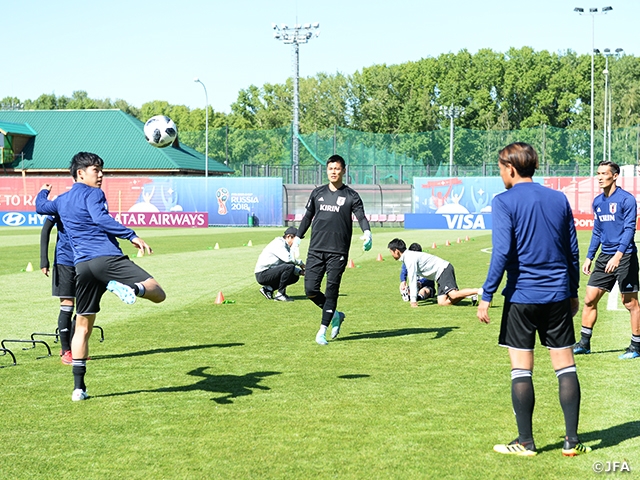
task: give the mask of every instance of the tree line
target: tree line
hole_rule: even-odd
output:
[[[510,48],[505,54],[484,48],[473,55],[466,50],[394,65],[375,65],[363,68],[350,75],[321,73],[300,79],[300,134],[305,135],[347,129],[374,134],[397,136],[449,129],[449,120],[441,112],[441,106],[455,105],[465,108],[465,114],[455,120],[456,127],[481,131],[504,131],[546,127],[584,131],[590,129],[591,77],[591,56],[568,51],[554,53],[525,48]],[[252,85],[240,90],[229,114],[209,110],[209,129],[270,130],[291,128],[294,81],[290,78],[283,84]],[[71,97],[44,94],[34,100],[21,101],[13,96],[0,100],[0,108],[49,109],[74,109],[119,108],[143,121],[156,114],[166,114],[176,122],[181,132],[202,132],[205,128],[205,110],[170,104],[161,100],[146,103],[138,108],[121,99],[90,99],[86,91],[75,91]],[[640,59],[629,54],[608,58],[612,129],[622,129],[640,124]],[[595,58],[595,129],[603,130],[605,58],[599,54]],[[274,161],[287,163],[287,154],[277,151]],[[274,153],[264,150],[262,158],[274,158]],[[196,149],[204,151],[203,139],[196,142]],[[442,156],[448,147],[443,141]]]

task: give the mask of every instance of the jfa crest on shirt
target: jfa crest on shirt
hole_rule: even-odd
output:
[[[610,203],[609,206],[609,210],[611,214],[615,214],[617,210],[617,203]]]
[[[346,197],[338,197],[337,200],[337,205],[340,206],[344,205],[346,200]]]

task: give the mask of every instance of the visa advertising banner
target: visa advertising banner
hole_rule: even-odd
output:
[[[210,225],[231,226],[261,225],[266,226],[279,226],[283,225],[282,202],[282,180],[278,178],[228,178],[156,177],[113,177],[105,176],[102,187],[106,196],[110,214],[126,226],[205,228]],[[35,213],[35,199],[42,185],[46,183],[52,184],[50,199],[69,190],[73,183],[71,177],[10,177],[0,179],[0,226],[42,226],[45,218]]]
[[[414,177],[413,213],[405,215],[405,228],[414,229],[484,230],[491,229],[491,201],[494,196],[506,190],[500,177],[466,177],[460,178]],[[534,181],[554,190],[564,192],[573,211],[576,230],[591,230],[593,226],[592,201],[601,191],[595,177],[534,177]],[[633,194],[640,201],[640,190],[637,177],[618,177],[617,185]]]

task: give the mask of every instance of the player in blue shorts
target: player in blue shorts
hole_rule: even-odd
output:
[[[72,322],[76,294],[75,285],[76,277],[74,264],[73,252],[61,221],[57,216],[50,216],[45,220],[41,232],[40,247],[41,253],[40,270],[48,277],[51,272],[52,279],[52,296],[60,298],[60,306],[57,324],[61,347],[61,363],[68,365],[72,365],[72,357],[70,344],[73,329]],[[49,261],[48,250],[51,231],[56,226],[57,233],[53,267],[52,269]]]
[[[488,309],[506,271],[506,285],[502,293],[505,299],[498,345],[508,347],[511,366],[511,396],[519,435],[512,443],[495,445],[494,452],[523,456],[533,456],[537,454],[532,431],[532,421],[535,399],[532,379],[536,333],[548,349],[559,387],[559,397],[565,420],[565,436],[562,451],[563,456],[573,456],[589,452],[591,448],[580,443],[577,432],[581,394],[573,353],[574,334],[573,319],[579,308],[578,292],[579,284],[579,250],[572,211],[565,195],[534,182],[532,178],[538,166],[538,154],[529,144],[517,142],[507,146],[499,152],[500,174],[507,191],[495,196],[492,203],[492,254],[489,268],[477,314],[480,321],[488,324],[490,320]]]
[[[51,201],[47,199],[52,185],[44,184],[36,199],[36,210],[39,214],[56,215],[61,219],[73,250],[76,273],[76,327],[71,343],[74,382],[73,401],[80,401],[88,398],[84,380],[88,355],[88,342],[97,314],[100,310],[100,300],[106,290],[113,292],[125,303],[133,304],[138,296],[159,304],[166,299],[166,294],[154,278],[124,255],[117,242],[117,238],[127,239],[141,251],[151,255],[151,248],[130,229],[117,222],[109,215],[105,195],[101,188],[103,176],[103,161],[97,154],[81,152],[73,157],[69,170],[76,181],[70,190]]]
[[[597,306],[604,293],[611,290],[617,280],[622,298],[622,302],[630,314],[631,331],[631,342],[625,353],[619,356],[620,360],[640,357],[640,306],[638,302],[639,274],[637,251],[634,239],[636,228],[637,206],[635,197],[615,184],[621,168],[611,161],[604,161],[599,164],[597,171],[598,183],[604,192],[595,198],[593,203],[594,221],[593,233],[586,259],[582,267],[582,273],[590,276],[587,285],[582,316],[581,338],[574,348],[574,354],[589,354],[591,350],[591,338],[597,318]],[[591,270],[593,260],[599,247],[601,251],[595,263],[595,269]]]

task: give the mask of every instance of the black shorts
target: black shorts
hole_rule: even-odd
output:
[[[76,269],[72,266],[54,264],[52,270],[52,296],[62,298],[75,298],[76,294]]]
[[[560,349],[573,346],[575,342],[575,335],[572,316],[570,298],[562,301],[545,304],[519,304],[506,301],[503,310],[499,339],[499,345],[521,350],[534,350],[536,330],[542,345],[552,349]]]
[[[456,280],[454,267],[450,263],[443,271],[441,275],[437,278],[438,290],[438,296],[447,294],[451,291],[455,290],[459,290]]]
[[[88,315],[98,313],[100,309],[100,300],[106,290],[106,286],[109,281],[114,280],[127,285],[133,288],[135,283],[143,282],[153,277],[126,256],[103,256],[76,264],[76,295],[77,299],[76,312],[80,315]]]
[[[610,292],[617,280],[619,287],[621,293],[629,293],[638,292],[639,288],[639,269],[637,252],[628,254],[624,254],[621,259],[618,267],[613,273],[605,273],[605,268],[608,262],[613,256],[609,254],[600,254],[596,259],[594,268],[586,285]]]

